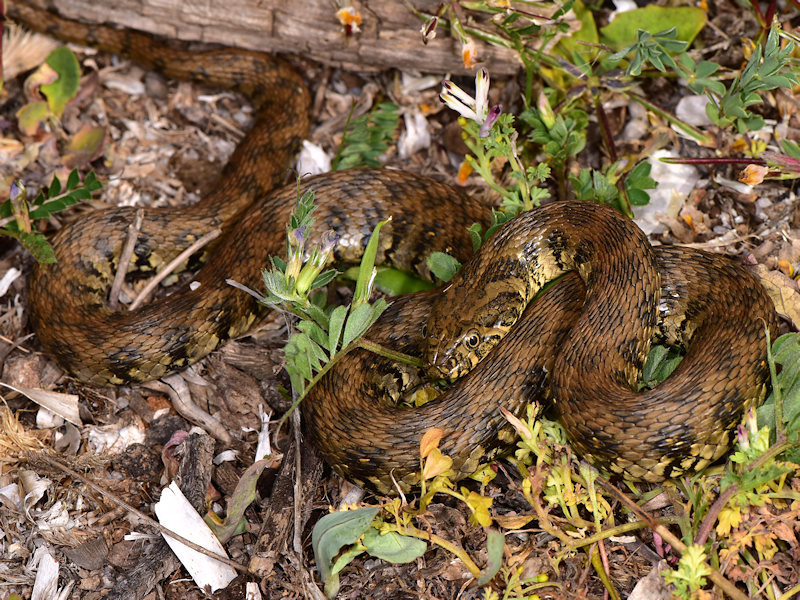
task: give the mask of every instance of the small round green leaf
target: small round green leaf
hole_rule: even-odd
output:
[[[428,257],[427,264],[433,274],[440,279],[444,281],[450,281],[461,265],[456,258],[442,252],[434,252]]]

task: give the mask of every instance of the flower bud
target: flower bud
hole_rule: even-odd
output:
[[[502,108],[501,105],[496,105],[490,109],[488,114],[485,120],[481,126],[479,132],[480,137],[487,137],[489,134],[494,124],[497,120],[502,112]]]
[[[540,118],[549,131],[554,126],[555,122],[555,116],[545,93],[541,92],[538,99],[537,106]]]
[[[755,409],[751,407],[746,414],[746,421],[748,428],[750,432],[750,436],[754,437],[758,435],[759,431],[758,426],[757,417]]]
[[[737,441],[739,445],[742,450],[748,450],[750,447],[749,436],[746,429],[740,423],[736,429]]]

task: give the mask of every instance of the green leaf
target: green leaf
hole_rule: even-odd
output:
[[[579,30],[563,37],[558,43],[555,48],[557,52],[566,58],[571,58],[574,54],[585,60],[591,60],[597,55],[597,49],[589,45],[579,43],[597,44],[599,41],[599,37],[596,24],[592,10],[588,9],[581,0],[577,0],[573,6],[574,13],[581,25]]]
[[[57,262],[51,246],[43,234],[36,232],[27,233],[25,232],[15,232],[8,229],[0,229],[0,235],[7,235],[16,239],[21,243],[26,250],[28,250],[37,262],[41,264],[48,264]]]
[[[325,331],[329,330],[329,318],[325,311],[317,304],[311,303],[305,307],[305,311],[310,318],[311,318]],[[327,346],[327,338],[324,344],[323,342],[323,346]]]
[[[384,293],[396,296],[434,288],[435,284],[419,278],[407,272],[392,268],[384,267],[379,267],[374,283],[376,289]]]
[[[642,371],[640,379],[642,388],[651,388],[665,380],[674,370],[681,361],[683,357],[678,350],[666,346],[658,345],[653,345],[651,349]]]
[[[473,252],[477,252],[482,245],[483,241],[483,238],[481,234],[482,230],[482,227],[480,223],[473,223],[468,229],[472,244],[473,248]]]
[[[62,188],[60,180],[57,175],[54,175],[48,190],[47,195],[50,199],[56,196],[60,193]]]
[[[451,280],[461,266],[460,262],[452,256],[442,252],[434,252],[427,258],[427,264],[433,274],[441,280],[446,282]]]
[[[397,106],[388,102],[378,104],[370,113],[361,116],[350,123],[348,118],[341,144],[332,163],[332,170],[339,170],[355,167],[380,167],[379,157],[387,151],[392,141],[399,122],[399,111]]]
[[[664,571],[662,574],[666,581],[673,584],[680,595],[687,597],[706,584],[706,578],[712,573],[706,563],[705,549],[701,546],[692,544],[688,546],[679,560],[678,567],[675,571]]]
[[[66,190],[73,190],[80,182],[79,174],[77,169],[73,169],[69,174],[66,184]],[[94,172],[90,172],[90,173],[86,178],[87,183],[89,179],[89,175],[94,175]]]
[[[331,313],[329,321],[329,328],[327,348],[331,358],[336,354],[344,322],[347,315],[348,307],[344,306],[337,306]]]
[[[773,360],[782,367],[773,384],[773,390],[763,405],[758,409],[757,414],[759,426],[769,425],[774,431],[775,421],[775,388],[779,386],[783,399],[783,418],[788,434],[800,430],[800,334],[790,333],[780,337],[773,343],[772,350]]]
[[[66,47],[62,46],[53,50],[45,61],[59,76],[55,82],[48,84],[42,85],[40,89],[47,99],[50,110],[56,117],[60,118],[67,102],[77,94],[80,77],[80,67],[74,54]]]
[[[427,543],[423,540],[402,535],[393,531],[382,534],[374,528],[370,527],[365,533],[362,542],[369,554],[395,564],[411,562],[422,556],[427,548]]]
[[[718,71],[721,65],[708,61],[702,61],[696,65],[695,76],[698,78],[705,78],[709,77]],[[682,56],[689,56],[686,54]]]
[[[351,312],[345,324],[342,342],[342,348],[346,348],[350,343],[359,337],[373,324],[388,305],[385,300],[379,299],[373,304],[362,304],[354,308]]]
[[[648,193],[640,189],[629,189],[628,192],[628,197],[632,206],[646,206],[648,203],[649,205],[650,197]]]
[[[312,532],[312,545],[318,570],[323,580],[327,580],[331,573],[334,563],[334,559],[344,546],[355,543],[367,530],[378,511],[379,507],[366,507],[350,511],[337,512],[323,516],[315,525]]]
[[[262,273],[264,283],[269,293],[285,301],[290,301],[293,297],[289,290],[285,279],[281,273],[274,271],[268,271],[264,270]]]
[[[374,229],[361,260],[353,301],[353,305],[357,306],[369,300],[370,291],[370,284],[372,279],[375,260],[377,254],[379,235],[380,229],[391,220],[391,216],[389,219],[379,222]]]
[[[335,269],[331,269],[322,273],[315,278],[310,287],[311,291],[326,285],[332,281],[338,275],[338,271]]]
[[[377,272],[373,282],[374,288],[382,292],[391,296],[395,296],[435,288],[436,284],[422,279],[411,273],[391,267],[383,265],[377,267]],[[355,281],[358,276],[359,268],[355,266],[345,270],[341,275],[345,278]]]
[[[327,333],[314,321],[306,320],[302,320],[297,323],[297,329],[305,333],[316,343],[323,347],[327,347],[329,341]]]
[[[488,584],[497,573],[502,565],[505,536],[500,532],[494,529],[487,530],[487,562],[476,582],[479,587]]]
[[[781,140],[780,142],[783,152],[789,156],[795,159],[800,160],[800,145],[793,141],[789,140]]]

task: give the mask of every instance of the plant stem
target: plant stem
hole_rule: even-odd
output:
[[[632,522],[621,524],[601,531],[591,536],[573,542],[567,545],[562,552],[569,552],[588,545],[595,543],[613,536],[617,536],[627,532],[644,528],[649,526],[649,522],[645,520],[638,520]],[[657,520],[663,525],[678,524],[679,517],[667,517]]]
[[[389,359],[416,367],[421,368],[424,364],[421,358],[393,350],[385,346],[376,343],[364,338],[361,338],[353,342],[361,348]]]
[[[652,103],[644,97],[632,92],[628,91],[626,95],[649,110],[651,110],[674,125],[693,138],[699,143],[705,145],[710,145],[714,144],[714,138],[710,135],[703,132],[679,119],[670,113]]]
[[[434,534],[419,529],[411,525],[402,526],[398,525],[391,527],[400,534],[425,540],[435,544],[450,552],[460,559],[470,572],[475,578],[479,577],[481,570],[469,556],[463,548],[452,543]]]
[[[621,600],[619,595],[612,583],[605,569],[600,556],[600,552],[598,546],[594,546],[589,550],[591,563],[612,600]]]
[[[735,494],[739,490],[738,485],[734,484],[724,490],[712,505],[702,522],[697,534],[694,539],[694,543],[698,545],[704,545],[721,511],[727,503]]]

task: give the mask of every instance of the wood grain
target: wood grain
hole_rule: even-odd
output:
[[[347,38],[336,16],[337,4],[331,0],[29,0],[34,6],[54,8],[64,16],[90,23],[104,22],[145,31],[172,39],[213,43],[273,52],[298,54],[321,63],[350,70],[371,71],[390,68],[439,74],[467,74],[461,60],[460,43],[452,38],[444,27],[440,27],[436,38],[424,46],[420,31],[422,22],[411,8],[430,14],[437,9],[440,0],[364,0],[352,3],[360,11],[363,21],[360,32]],[[515,73],[520,66],[515,53],[507,49],[490,46],[476,40],[479,57],[494,75]],[[476,23],[477,27],[491,32],[490,23]]]

